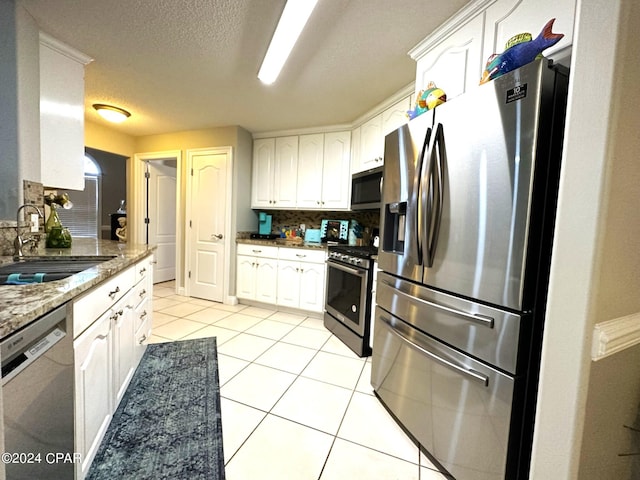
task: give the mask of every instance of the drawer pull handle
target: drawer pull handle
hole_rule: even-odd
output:
[[[120,291],[120,290],[119,286],[116,286],[115,290],[111,291],[108,295],[111,299],[115,298],[115,297]]]
[[[252,252],[255,253],[262,253],[262,250],[256,249],[252,249]]]
[[[300,258],[304,258],[307,256],[304,254],[296,254],[296,257]]]
[[[143,267],[139,272],[142,276],[143,275],[146,273],[146,268]]]
[[[140,319],[144,319],[147,315],[147,313],[145,309],[140,315]]]
[[[146,289],[143,289],[139,294],[140,298],[141,297],[145,296],[147,292],[146,293]]]
[[[141,338],[139,340],[139,344],[142,345],[147,339],[146,334],[143,334]]]

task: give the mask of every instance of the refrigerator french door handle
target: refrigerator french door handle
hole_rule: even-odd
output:
[[[443,206],[444,167],[442,161],[445,154],[444,145],[444,136],[442,123],[437,125],[429,156],[428,182],[429,188],[426,200],[428,207],[427,223],[424,225],[425,231],[424,230],[427,254],[427,259],[425,264],[428,268],[433,266],[439,233]]]
[[[420,187],[418,201],[418,224],[416,230],[421,243],[422,259],[421,264],[427,267],[432,267],[430,248],[430,225],[432,221],[432,215],[433,215],[431,198],[432,192],[432,186],[433,154],[435,142],[435,135],[434,140],[427,146],[425,143],[426,156],[426,160],[423,159],[420,174]]]
[[[380,314],[379,319],[389,327],[391,333],[398,337],[402,341],[406,343],[417,351],[430,358],[434,361],[486,387],[489,387],[489,377],[481,373],[462,365],[457,364],[449,360],[445,359],[417,344],[408,338],[393,325],[392,321]]]
[[[415,221],[414,230],[417,234],[416,242],[417,246],[417,265],[423,265],[425,238],[422,234],[422,230],[421,225],[423,225],[425,220],[424,217],[425,213],[423,209],[422,200],[422,195],[423,183],[422,179],[426,172],[426,168],[425,156],[429,156],[432,129],[428,128],[425,134],[425,137],[416,168],[416,173],[414,181],[414,191],[416,194],[417,213],[415,217]]]
[[[467,320],[485,327],[494,329],[495,319],[489,316],[479,314],[475,314],[429,301],[418,297],[413,296],[401,290],[396,286],[382,279],[382,283],[394,289],[395,292],[411,301],[415,301],[430,307],[450,313],[456,316],[461,317]]]

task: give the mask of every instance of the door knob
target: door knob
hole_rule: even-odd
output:
[[[212,238],[222,239],[223,237],[223,235],[221,234],[212,234],[211,237]]]

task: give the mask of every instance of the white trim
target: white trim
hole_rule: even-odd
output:
[[[593,331],[592,348],[592,360],[597,361],[619,352],[635,345],[640,344],[640,312],[637,313],[603,322],[596,324]]]
[[[491,4],[498,0],[478,0],[470,3],[461,9],[438,28],[408,52],[408,54],[412,59],[417,60],[436,45],[441,43],[450,35],[466,24],[472,19],[478,15],[483,13]]]
[[[407,85],[372,108],[352,122],[347,124],[325,126],[273,131],[257,132],[252,134],[252,139],[271,138],[286,136],[325,133],[330,133],[342,131],[349,131],[360,126],[404,98],[415,94],[415,81]]]
[[[131,242],[141,244],[145,243],[145,232],[146,226],[144,222],[145,214],[146,191],[145,162],[149,161],[175,158],[177,163],[176,184],[176,256],[175,260],[176,268],[176,288],[183,284],[183,273],[180,267],[183,263],[181,259],[183,242],[183,233],[181,213],[183,211],[181,190],[182,186],[182,150],[171,150],[157,152],[137,153],[133,155],[132,176],[132,200],[128,206],[128,228],[131,235]]]
[[[39,40],[40,44],[49,48],[75,61],[84,65],[91,63],[94,59],[89,56],[62,42],[44,32],[40,31],[39,34]]]

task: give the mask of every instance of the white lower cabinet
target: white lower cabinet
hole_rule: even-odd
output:
[[[263,303],[315,312],[322,312],[324,308],[324,300],[326,269],[325,263],[326,251],[299,248],[264,246],[244,244],[239,244],[237,260],[237,281],[236,296],[241,299],[258,301]]]
[[[87,473],[114,412],[123,396],[144,351],[151,327],[152,269],[152,257],[148,257],[73,300],[75,383],[75,451],[81,454],[83,461],[76,466],[76,479],[82,480]]]
[[[81,453],[82,462],[76,465],[76,478],[81,479],[85,477],[111,419],[113,410],[112,391],[112,346],[113,340],[112,323],[110,318],[111,312],[107,312],[86,331],[74,342],[75,370],[75,452]]]
[[[237,282],[236,295],[238,298],[258,301],[266,303],[275,303],[276,299],[276,288],[275,279],[277,272],[277,263],[278,247],[241,244],[237,249]]]

